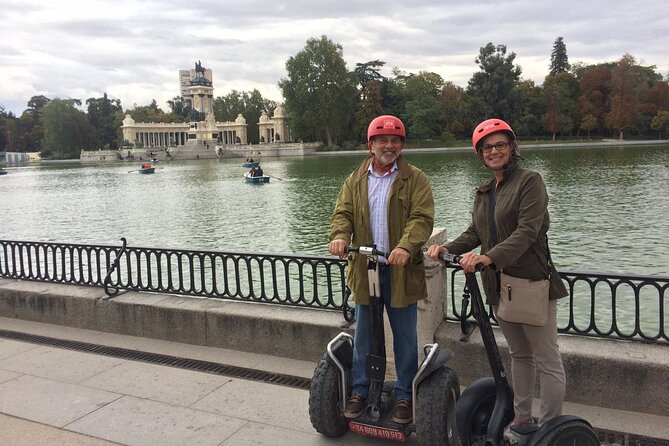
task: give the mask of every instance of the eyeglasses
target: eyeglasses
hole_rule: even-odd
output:
[[[498,152],[500,152],[505,151],[511,142],[508,141],[506,142],[499,141],[493,145],[484,145],[482,148],[483,153],[487,153],[491,152],[494,147]]]

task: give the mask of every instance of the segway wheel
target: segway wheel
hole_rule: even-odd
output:
[[[476,381],[466,388],[458,401],[455,411],[455,422],[457,433],[462,445],[472,445],[486,437],[487,430],[490,419],[494,409],[496,397],[496,388],[494,378],[483,378]]]
[[[315,369],[309,392],[309,414],[312,425],[317,432],[329,437],[337,437],[345,434],[348,430],[348,421],[343,414],[344,410],[341,406],[340,374],[338,369],[329,359],[326,353],[320,360]]]
[[[459,444],[454,423],[455,406],[460,396],[460,387],[456,372],[446,367],[440,367],[422,381],[417,390],[417,401],[415,426],[418,443],[422,445],[441,445],[450,446]]]
[[[600,446],[601,444],[596,433],[584,422],[578,420],[574,420],[557,426],[536,442],[530,443],[534,446],[570,446],[574,445],[585,446]]]

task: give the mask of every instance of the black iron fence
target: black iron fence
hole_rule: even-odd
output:
[[[121,246],[88,245],[0,240],[0,277],[102,287],[109,299],[126,290],[154,292],[342,311],[347,319],[351,317],[345,281],[345,261],[332,257],[168,249],[127,246],[124,238]],[[567,271],[560,274],[569,286],[570,296],[559,301],[558,322],[560,332],[587,336],[619,338],[654,343],[669,343],[666,322],[669,318],[669,306],[666,300],[669,277],[646,276]],[[460,321],[464,276],[457,266],[444,269],[448,276],[449,292],[448,319]]]

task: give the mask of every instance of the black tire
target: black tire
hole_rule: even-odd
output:
[[[553,429],[546,435],[538,441],[532,443],[536,446],[570,446],[574,445],[583,446],[600,446],[601,444],[595,432],[587,424],[582,421],[577,420],[573,420],[560,425]]]
[[[463,446],[469,446],[486,436],[488,425],[495,405],[496,395],[496,388],[494,378],[483,378],[476,381],[466,388],[458,401],[455,411],[455,423],[457,434]]]
[[[337,437],[345,434],[348,430],[348,421],[343,414],[344,410],[341,406],[341,398],[340,373],[336,366],[332,363],[326,353],[320,360],[315,369],[309,392],[309,414],[312,425],[317,432],[329,437]]]
[[[450,446],[459,444],[454,423],[454,417],[455,407],[460,395],[459,381],[455,372],[447,367],[440,367],[422,381],[418,386],[416,400],[417,405],[415,425],[418,444],[423,445],[439,445]]]

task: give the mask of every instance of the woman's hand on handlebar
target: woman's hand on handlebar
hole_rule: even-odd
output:
[[[444,262],[440,259],[439,258],[439,254],[442,253],[448,253],[448,250],[444,247],[440,245],[430,245],[427,251],[427,255],[433,260],[442,264],[443,266]]]
[[[481,264],[485,266],[489,266],[493,263],[492,259],[486,255],[480,255],[473,252],[469,252],[461,256],[463,257],[460,262],[460,265],[463,269],[465,273],[475,272],[477,269],[477,265]]]
[[[348,246],[348,241],[341,239],[336,239],[329,242],[329,251],[331,255],[337,256],[343,259],[348,255],[346,250]]]

